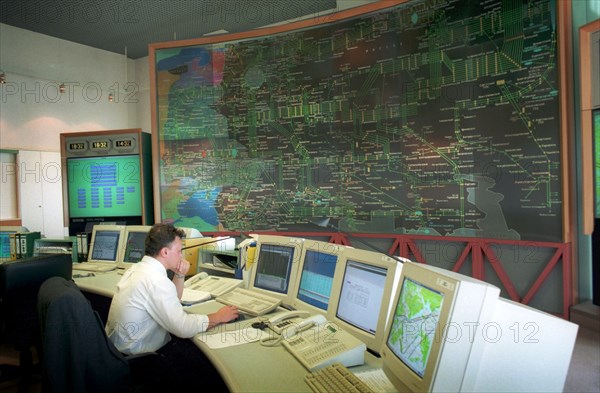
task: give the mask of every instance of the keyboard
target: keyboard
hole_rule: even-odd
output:
[[[214,299],[224,304],[236,306],[239,311],[254,316],[260,316],[272,311],[280,305],[282,301],[279,299],[245,289],[241,288],[236,288]]]
[[[209,292],[211,296],[216,297],[221,296],[230,291],[242,285],[244,281],[226,277],[210,276],[189,285],[191,289]]]
[[[81,263],[73,263],[73,270],[77,270],[97,272],[106,272],[114,270],[117,268],[117,264],[113,263],[102,263],[85,262]]]
[[[315,371],[305,376],[305,381],[315,393],[372,393],[376,393],[372,389],[344,366],[340,363],[334,363],[326,367]]]

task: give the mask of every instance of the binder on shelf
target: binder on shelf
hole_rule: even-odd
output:
[[[41,238],[41,232],[20,232],[16,233],[17,253],[19,254],[19,258],[25,258],[33,256],[34,252],[34,244],[35,240]]]
[[[88,251],[91,238],[91,232],[82,232],[77,234],[77,240],[78,260],[81,261],[86,261],[87,259]]]
[[[17,234],[15,233],[11,233],[10,235],[9,233],[10,255],[10,260],[14,260],[20,257],[20,249],[18,248],[17,241]]]

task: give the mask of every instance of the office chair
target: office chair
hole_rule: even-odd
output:
[[[159,354],[153,353],[131,356],[126,356],[119,352],[106,335],[103,324],[97,312],[92,309],[89,302],[84,296],[74,282],[58,277],[49,278],[41,287],[38,296],[38,311],[42,336],[43,375],[42,386],[44,391],[53,392],[123,392],[168,391],[168,382],[172,382],[166,366]]]
[[[19,378],[18,390],[22,391],[26,389],[34,373],[34,367],[31,347],[37,348],[39,353],[40,340],[36,306],[38,289],[43,282],[50,277],[57,276],[71,278],[72,264],[71,255],[55,254],[49,254],[42,256],[15,260],[0,264],[0,302],[2,310],[2,341],[6,344],[12,345],[19,353],[19,366],[3,364],[0,369],[0,381],[4,381]]]

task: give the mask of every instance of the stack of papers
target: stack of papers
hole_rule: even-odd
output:
[[[206,301],[211,299],[211,295],[209,292],[187,288],[184,288],[181,300],[181,303],[186,306]]]

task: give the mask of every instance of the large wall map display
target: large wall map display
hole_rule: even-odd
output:
[[[562,238],[562,221],[559,113],[555,2],[547,0],[427,0],[409,2],[365,15],[327,23],[300,30],[228,42],[154,49],[161,220],[206,231],[324,230],[323,226],[353,233],[403,233],[448,236],[470,236],[500,239],[558,241]]]

